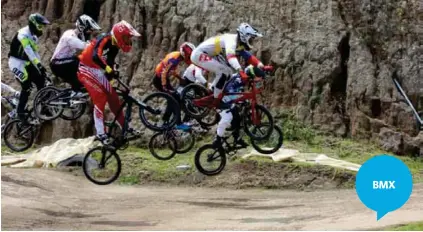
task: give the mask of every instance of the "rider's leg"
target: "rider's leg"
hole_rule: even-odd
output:
[[[94,112],[93,114],[96,131],[96,135],[100,138],[104,137],[105,132],[104,125],[104,111],[105,105],[107,101],[107,95],[104,87],[101,81],[99,81],[99,77],[104,76],[103,72],[101,70],[84,66],[80,66],[78,74],[78,78],[80,82],[84,85],[94,105]],[[104,77],[106,80],[108,79]]]
[[[215,78],[212,84],[213,87],[214,85],[214,91],[213,95],[215,99],[216,98],[218,97],[222,90],[223,85],[218,85],[219,82],[222,77],[226,77],[230,76],[232,72],[231,68],[227,65],[220,62],[216,59],[211,57],[199,50],[194,50],[191,56],[191,61],[196,65],[206,70],[215,74]]]
[[[28,76],[28,73],[26,69],[27,62],[10,56],[9,61],[9,67],[13,73],[15,77],[19,82],[21,85],[21,93],[19,97],[19,102],[17,106],[17,113],[19,118],[23,119],[25,115],[25,109],[31,89],[31,82]]]
[[[71,57],[73,58],[59,59],[54,60],[50,63],[50,67],[54,75],[55,75],[59,77],[65,82],[71,85],[72,90],[76,93],[81,91],[82,85],[78,80],[77,74],[79,66],[79,61],[77,57]]]
[[[231,109],[231,110],[233,117],[233,119],[231,123],[232,128],[234,128],[233,132],[232,134],[236,143],[244,147],[246,147],[249,145],[240,137],[241,121],[241,116],[240,116],[238,107],[235,104]]]
[[[103,84],[104,86],[107,91],[107,100],[109,104],[109,106],[111,110],[117,119],[117,121],[121,128],[123,128],[124,124],[124,116],[123,111],[118,112],[122,104],[119,99],[119,97],[117,93],[114,88],[110,85],[110,83],[106,78],[106,80]]]
[[[213,142],[213,146],[216,148],[221,146],[222,144],[222,138],[224,135],[225,131],[231,124],[231,122],[233,118],[232,111],[231,113],[230,109],[224,109],[219,113],[221,118],[218,124],[217,129],[217,134],[215,139]]]

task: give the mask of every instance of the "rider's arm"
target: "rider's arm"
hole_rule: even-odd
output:
[[[169,58],[167,62],[164,63],[163,70],[161,74],[161,80],[162,86],[166,86],[167,82],[167,76],[168,78],[175,69],[179,63],[179,60],[174,58]]]
[[[111,73],[113,71],[111,67],[107,65],[106,61],[102,58],[103,50],[105,46],[109,41],[110,37],[106,36],[102,36],[104,37],[100,37],[96,42],[94,49],[92,60],[103,69],[106,70],[107,73]]]
[[[226,58],[228,62],[231,66],[233,68],[237,71],[241,70],[241,66],[236,56],[236,41],[234,40],[229,40],[229,39],[225,41],[225,44]]]
[[[79,50],[83,50],[89,43],[83,41],[73,36],[69,36],[68,41],[68,45],[71,47],[75,48]]]
[[[194,76],[196,80],[197,81],[201,83],[202,84],[208,83],[207,82],[202,73],[203,73],[203,70],[200,68],[196,66],[194,70]]]
[[[25,35],[21,33],[18,34],[18,39],[21,43],[23,48],[29,59],[31,63],[35,66],[40,63],[40,57],[36,51],[35,52],[31,46],[31,43],[36,43],[33,41]]]
[[[264,66],[260,60],[256,57],[247,51],[243,50],[241,52],[240,50],[238,54],[244,58],[244,60],[246,60],[248,64],[253,65],[255,67],[263,68],[262,67]]]

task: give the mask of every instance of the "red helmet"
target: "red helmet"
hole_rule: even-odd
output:
[[[130,51],[132,47],[132,40],[131,40],[133,36],[137,37],[141,36],[140,35],[129,23],[124,20],[123,20],[113,25],[113,27],[111,33],[113,38],[117,44],[118,47],[125,53]]]
[[[182,56],[187,64],[191,64],[191,62],[190,57],[192,52],[195,48],[195,47],[192,43],[186,42],[184,42],[180,47],[180,52],[181,56]]]

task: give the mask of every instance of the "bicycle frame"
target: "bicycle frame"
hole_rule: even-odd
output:
[[[119,85],[122,85],[125,89],[125,91],[119,91],[117,94],[123,98],[123,102],[120,106],[118,111],[110,125],[115,125],[118,117],[125,107],[127,106],[124,117],[124,124],[122,130],[121,137],[123,138],[129,127],[129,122],[131,121],[132,113],[132,108],[133,104],[152,113],[157,113],[156,110],[155,110],[148,106],[143,102],[136,99],[129,94],[130,90],[129,87],[118,78],[116,80],[118,81]],[[106,135],[111,136],[110,132],[111,130],[110,129]],[[115,89],[118,90],[120,89]]]
[[[260,122],[258,118],[257,116],[256,118],[256,112],[255,107],[257,103],[257,95],[261,93],[263,89],[264,88],[258,88],[257,89],[256,84],[262,81],[261,78],[256,78],[251,81],[250,79],[249,85],[251,86],[251,91],[246,92],[234,93],[228,93],[223,91],[218,95],[219,102],[226,96],[237,96],[241,95],[242,96],[238,98],[233,101],[234,104],[247,100],[251,101],[252,111],[252,121],[254,125],[258,125]],[[195,106],[212,108],[211,104],[210,103],[209,96],[207,96],[200,99],[193,100],[193,103]],[[227,81],[224,86],[223,88],[224,90],[229,82]]]
[[[395,77],[393,77],[393,80],[395,85],[399,91],[400,93],[405,99],[407,103],[412,110],[415,117],[420,126],[419,128],[421,132],[422,130],[423,132],[423,120],[420,116],[416,109],[415,109],[413,105],[407,96],[407,95],[404,91],[399,83]]]

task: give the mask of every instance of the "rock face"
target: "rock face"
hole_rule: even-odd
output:
[[[53,23],[42,40],[41,52],[46,63],[63,31],[71,27],[79,14],[86,13],[97,19],[105,31],[109,30],[112,24],[122,19],[132,23],[142,34],[142,40],[135,42],[133,52],[119,57],[119,61],[126,69],[127,79],[136,94],[143,95],[152,91],[151,83],[154,67],[166,53],[175,50],[183,41],[190,41],[197,45],[206,38],[222,32],[234,32],[237,25],[242,22],[248,22],[265,34],[264,38],[256,43],[254,51],[264,63],[271,63],[276,66],[275,76],[266,90],[268,95],[266,102],[268,106],[289,108],[295,110],[299,119],[340,136],[349,136],[380,141],[382,146],[392,140],[387,148],[400,154],[423,154],[422,135],[417,135],[416,123],[410,110],[393,84],[391,77],[394,70],[398,70],[400,82],[414,104],[421,109],[423,104],[423,26],[423,2],[416,0],[401,1],[385,0],[321,0],[309,1],[281,0],[232,1],[200,0],[42,0],[35,1],[20,0],[2,0],[2,61],[6,82],[10,82],[12,78],[8,69],[6,53],[11,39],[18,28],[24,25],[29,12],[38,11],[48,17]],[[43,138],[47,141],[70,135],[87,136],[93,131],[80,129],[62,130],[62,128],[86,128],[91,122],[86,118],[73,122],[54,122],[49,137]]]

